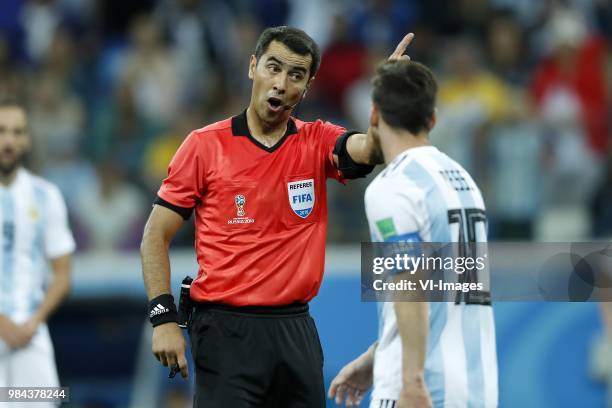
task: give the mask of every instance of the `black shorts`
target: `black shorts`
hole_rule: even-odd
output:
[[[253,408],[257,407],[310,408],[325,408],[325,394],[322,371],[323,363],[323,354],[314,321],[308,313],[308,305],[295,305],[279,307],[244,307],[240,308],[221,305],[199,304],[195,309],[190,329],[192,353],[195,365],[195,386],[194,407],[217,408]]]

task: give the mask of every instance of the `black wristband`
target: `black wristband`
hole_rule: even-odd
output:
[[[170,294],[163,294],[151,300],[149,304],[149,318],[153,327],[170,322],[174,322],[178,323],[178,315],[173,296]]]

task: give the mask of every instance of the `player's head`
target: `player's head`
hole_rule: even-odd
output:
[[[0,97],[0,175],[5,177],[11,175],[24,161],[26,156],[30,149],[31,143],[28,132],[26,111],[20,103],[13,99]]]
[[[429,133],[435,124],[435,107],[437,88],[437,82],[431,70],[421,63],[405,60],[385,61],[378,67],[373,80],[373,91],[372,95],[373,105],[370,122],[372,127],[377,128],[382,125],[392,129],[403,134],[408,133],[417,136]]]
[[[293,107],[302,99],[315,75],[320,63],[320,51],[314,40],[303,31],[292,27],[281,26],[269,28],[263,31],[258,40],[254,53],[251,57],[248,75],[253,81],[251,100],[251,105],[263,121],[271,123],[277,123],[288,118]]]

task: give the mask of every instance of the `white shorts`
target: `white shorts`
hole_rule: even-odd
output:
[[[28,386],[55,387],[60,386],[56,368],[53,348],[47,326],[43,324],[38,329],[31,341],[26,347],[16,350],[10,350],[6,344],[0,339],[0,387],[24,387]],[[57,407],[56,403],[37,402],[27,403],[23,402],[15,403],[6,403],[0,402],[0,408],[10,407],[29,408],[38,408]]]
[[[395,408],[397,404],[397,400],[385,399],[373,399],[370,404],[370,408]]]

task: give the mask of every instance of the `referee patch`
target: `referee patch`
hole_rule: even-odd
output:
[[[315,199],[314,179],[308,179],[304,180],[300,180],[289,182],[287,185],[289,202],[292,209],[299,217],[306,218],[310,215],[314,207]]]

